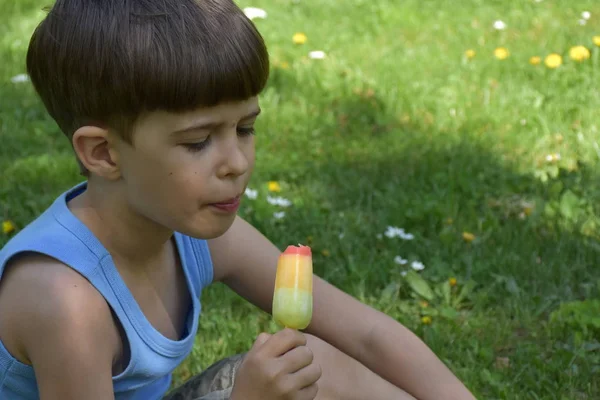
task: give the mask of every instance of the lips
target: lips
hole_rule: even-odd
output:
[[[234,212],[239,208],[241,196],[237,196],[237,197],[229,199],[223,202],[215,203],[210,204],[211,206],[224,211],[229,212]]]

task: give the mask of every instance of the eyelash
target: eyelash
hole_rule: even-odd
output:
[[[211,136],[201,142],[184,144],[183,146],[187,148],[187,150],[194,153],[199,152],[206,148],[210,143]],[[238,128],[237,133],[238,131],[238,136],[245,137],[250,136],[255,134],[255,128]]]

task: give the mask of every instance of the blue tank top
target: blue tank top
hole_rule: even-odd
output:
[[[212,262],[206,241],[175,233],[175,241],[185,274],[192,303],[187,318],[186,328],[182,340],[174,341],[164,336],[154,328],[146,318],[115,267],[110,255],[94,235],[67,207],[67,201],[83,192],[88,184],[83,182],[59,196],[47,210],[10,240],[0,251],[0,278],[9,259],[21,252],[36,252],[55,258],[75,270],[90,281],[93,286],[103,295],[123,327],[129,344],[130,358],[125,370],[112,378],[116,400],[148,400],[161,399],[170,386],[172,372],[186,357],[191,351],[197,330],[201,308],[200,299],[202,289],[211,283],[213,278]],[[0,342],[0,400],[38,400],[39,394],[33,368],[16,360]]]

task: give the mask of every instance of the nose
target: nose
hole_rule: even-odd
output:
[[[251,141],[241,140],[237,135],[237,131],[232,135],[227,135],[227,137],[224,141],[221,152],[221,161],[218,168],[218,174],[220,178],[237,177],[246,174],[251,166],[253,155],[253,145]]]

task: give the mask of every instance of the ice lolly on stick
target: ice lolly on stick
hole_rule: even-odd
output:
[[[276,322],[286,327],[294,329],[303,329],[308,326],[312,318],[313,300],[312,292],[313,282],[313,272],[312,255],[310,247],[301,245],[297,246],[288,246],[286,250],[280,255],[277,266],[275,287],[273,300],[272,315]]]

